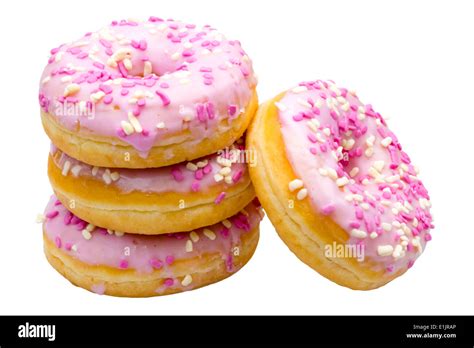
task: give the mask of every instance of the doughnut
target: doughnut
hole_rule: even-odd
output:
[[[395,135],[388,127],[383,117],[369,104],[362,104],[355,92],[336,86],[335,82],[318,80],[299,84],[263,104],[259,109],[247,134],[247,147],[256,152],[257,165],[248,169],[258,197],[282,240],[299,259],[324,276],[340,285],[354,289],[367,290],[380,287],[406,272],[414,263],[432,237],[429,230],[433,228],[429,194],[418,177],[418,169],[414,166]]]
[[[255,193],[248,174],[243,142],[214,154],[196,160],[165,167],[142,169],[113,169],[91,166],[71,158],[53,145],[49,156],[48,173],[55,194],[68,209],[80,218],[103,228],[143,234],[158,234],[187,231],[219,222],[237,213],[254,199]]]
[[[249,261],[257,245],[259,236],[259,223],[263,214],[257,200],[251,203],[240,212],[224,222],[193,231],[154,236],[137,235],[109,231],[94,226],[77,217],[67,210],[56,197],[52,196],[41,219],[43,223],[44,250],[48,261],[57,271],[75,285],[96,293],[124,297],[146,297],[170,294],[195,289],[221,280],[233,274]]]
[[[215,152],[230,145],[243,135],[257,108],[256,80],[250,59],[243,50],[239,41],[227,39],[208,24],[202,27],[177,21],[151,17],[146,21],[124,20],[114,22],[98,31],[86,34],[78,40],[60,46],[51,50],[51,55],[41,77],[39,96],[42,123],[47,134],[55,145],[70,156],[91,165],[105,167],[139,168],[160,167],[198,158]]]

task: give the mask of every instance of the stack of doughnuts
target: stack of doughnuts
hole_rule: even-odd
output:
[[[257,245],[262,211],[249,177],[244,134],[257,108],[256,81],[251,62],[238,41],[229,40],[210,26],[199,27],[181,22],[151,17],[146,21],[125,20],[114,22],[96,32],[86,34],[80,39],[53,49],[41,79],[39,98],[43,126],[52,143],[48,165],[48,173],[54,193],[47,206],[43,218],[44,245],[47,259],[54,268],[74,284],[94,292],[108,295],[138,297],[168,294],[197,288],[224,279],[239,269],[250,259]]]

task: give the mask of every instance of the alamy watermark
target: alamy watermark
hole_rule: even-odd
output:
[[[353,258],[360,262],[364,261],[365,257],[365,250],[363,244],[339,244],[334,242],[331,244],[326,244],[324,248],[324,252],[325,256],[330,259],[341,258],[339,259]]]

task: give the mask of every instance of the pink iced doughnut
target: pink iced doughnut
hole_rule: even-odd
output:
[[[76,285],[97,293],[118,296],[141,297],[162,295],[195,289],[228,277],[240,269],[251,257],[257,245],[259,234],[258,226],[263,214],[257,199],[239,213],[219,223],[189,232],[178,233],[156,236],[149,236],[121,233],[93,226],[69,212],[56,197],[52,196],[42,217],[44,234],[45,252],[48,260],[55,269]]]
[[[51,56],[41,78],[39,97],[44,128],[54,144],[67,154],[91,165],[132,168],[164,166],[204,156],[230,145],[242,135],[253,115],[257,105],[255,89],[256,83],[251,62],[238,41],[229,40],[209,25],[201,27],[177,21],[150,17],[148,21],[116,21],[96,32],[85,34],[82,38],[51,50]]]
[[[381,286],[403,273],[412,266],[431,238],[430,230],[433,226],[428,192],[418,177],[418,172],[395,135],[388,127],[383,117],[368,104],[362,103],[354,92],[338,87],[331,81],[303,82],[261,106],[248,134],[247,146],[257,151],[258,165],[250,169],[251,178],[259,198],[281,237],[299,258],[326,277],[342,285],[357,289],[371,289]]]

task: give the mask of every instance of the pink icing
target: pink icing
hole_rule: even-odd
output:
[[[205,166],[194,171],[187,168],[186,165],[190,162],[185,162],[170,166],[157,168],[139,169],[134,169],[116,168],[110,169],[99,167],[93,173],[93,167],[69,156],[63,152],[57,158],[53,156],[55,163],[61,170],[67,161],[70,163],[70,167],[80,166],[79,172],[75,174],[70,170],[65,174],[70,176],[75,175],[79,177],[93,178],[100,181],[104,182],[103,175],[107,169],[110,173],[115,172],[119,174],[118,180],[110,180],[109,185],[114,186],[124,193],[129,193],[134,191],[160,193],[169,192],[204,192],[214,186],[218,185],[225,189],[231,187],[242,180],[249,181],[246,164],[241,159],[240,152],[244,149],[244,145],[239,141],[229,148],[227,152],[222,151],[199,159],[194,160],[190,163],[196,164],[201,163],[201,166],[207,162]],[[227,183],[223,180],[217,182],[215,176],[224,167],[218,162],[225,157],[225,153],[231,153],[231,163],[229,176],[233,179],[231,183]],[[53,146],[50,151],[53,155],[59,150]]]
[[[51,56],[41,78],[39,101],[43,110],[55,116],[56,121],[68,129],[76,130],[78,126],[98,135],[118,138],[130,144],[145,155],[152,146],[182,142],[183,138],[175,135],[181,133],[183,129],[191,129],[191,139],[197,140],[212,136],[223,119],[235,119],[238,110],[242,112],[250,100],[252,91],[256,84],[251,62],[238,41],[228,40],[210,26],[199,27],[174,20],[154,20],[152,16],[148,21],[139,22],[123,21],[114,22],[96,32],[86,34],[80,39],[51,50]],[[137,118],[142,128],[127,135],[123,128],[123,122],[129,122],[129,112]],[[82,105],[82,109],[73,109],[64,107]],[[151,63],[151,71],[144,68]],[[232,127],[231,121],[227,127]]]
[[[433,226],[428,192],[417,176],[417,171],[395,136],[379,113],[375,112],[370,104],[363,104],[354,93],[338,87],[331,81],[303,82],[287,92],[276,105],[279,110],[279,119],[287,156],[298,179],[302,181],[307,194],[313,207],[322,214],[328,215],[350,235],[349,244],[360,244],[364,248],[365,256],[377,262],[380,268],[391,272],[411,267],[431,237],[429,231]]]
[[[228,219],[231,224],[230,228],[227,228],[228,233],[224,236],[218,232],[224,225],[220,223],[193,231],[199,236],[199,241],[192,241],[193,248],[191,252],[186,251],[186,245],[191,239],[191,232],[152,236],[128,234],[118,236],[98,227],[94,228],[88,240],[83,237],[82,231],[88,224],[75,216],[72,220],[65,219],[70,213],[53,195],[45,210],[45,215],[52,211],[58,211],[58,214],[46,219],[44,223],[44,230],[48,239],[54,242],[60,237],[62,244],[54,244],[63,252],[85,263],[92,265],[104,265],[119,269],[133,269],[142,273],[149,273],[156,269],[164,268],[169,273],[168,266],[177,260],[193,258],[206,253],[220,253],[227,264],[234,247],[240,245],[241,236],[258,225],[261,220],[258,201],[251,202],[245,209],[247,215],[241,212]],[[214,241],[207,237],[205,229],[211,230],[215,237]],[[171,272],[168,277],[173,278]]]

